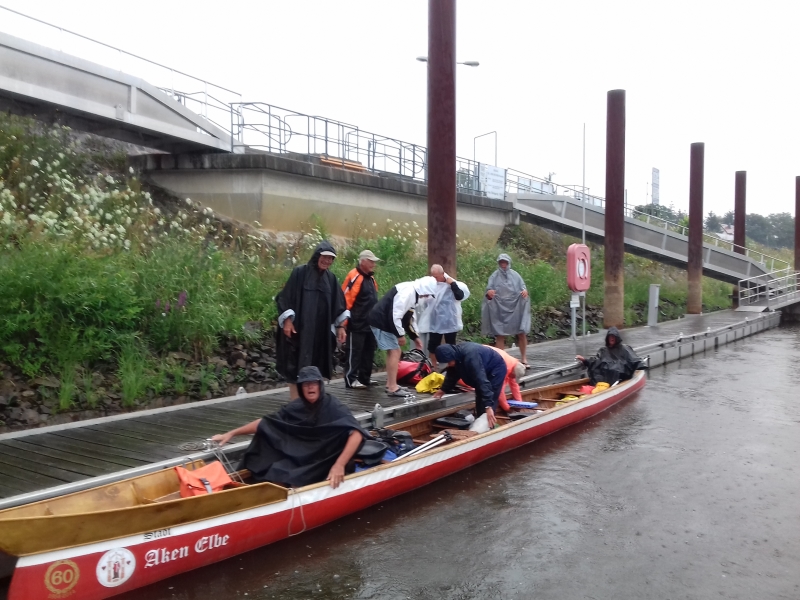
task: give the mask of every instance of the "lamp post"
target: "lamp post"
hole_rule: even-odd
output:
[[[490,135],[494,134],[495,148],[495,155],[494,166],[497,167],[497,131],[494,131],[479,135],[474,138],[473,158],[473,162],[477,162],[476,157],[476,142],[479,138]]]

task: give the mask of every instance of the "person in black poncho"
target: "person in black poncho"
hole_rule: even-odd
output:
[[[329,269],[336,257],[335,250],[329,242],[323,241],[317,247],[308,263],[294,268],[282,291],[276,297],[278,312],[278,328],[276,332],[276,370],[288,381],[292,399],[298,396],[296,381],[299,370],[306,366],[317,366],[324,378],[330,380],[333,373],[333,353],[335,342],[331,329],[335,325],[337,341],[342,345],[346,339],[344,321],[351,315],[346,308],[345,298],[336,277]]]
[[[237,435],[255,434],[239,465],[239,469],[248,469],[256,482],[268,481],[291,487],[298,487],[325,480],[335,489],[344,479],[346,466],[361,447],[365,439],[372,439],[369,433],[361,427],[348,408],[335,397],[325,392],[322,375],[316,367],[305,367],[298,373],[299,397],[282,407],[277,413],[263,417],[226,433],[213,436],[212,440],[224,445]]]
[[[576,360],[580,361],[587,368],[591,386],[601,382],[605,382],[612,385],[616,382],[630,379],[636,370],[646,368],[642,360],[635,353],[631,347],[622,343],[622,338],[618,329],[612,326],[608,331],[605,340],[605,346],[600,348],[596,356],[588,359],[580,355],[576,355]]]

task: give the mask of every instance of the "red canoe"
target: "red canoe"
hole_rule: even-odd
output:
[[[175,500],[173,492],[151,501],[141,495],[147,483],[116,483],[114,490],[133,490],[132,506],[85,510],[87,494],[97,498],[99,492],[90,490],[66,497],[0,512],[0,548],[19,557],[9,591],[8,600],[61,599],[100,600],[180,574],[295,535],[422,486],[598,414],[644,387],[646,379],[643,371],[637,371],[633,379],[598,393],[575,400],[563,400],[587,380],[574,381],[525,391],[522,399],[536,401],[545,409],[520,420],[500,419],[502,425],[489,432],[456,440],[412,456],[349,475],[336,491],[324,482],[289,491],[271,484],[246,485],[207,496]],[[464,407],[456,407],[439,413],[392,425],[392,429],[409,431],[417,442],[424,441],[437,433],[432,420]],[[248,500],[235,500],[250,492]],[[10,539],[15,526],[18,539]],[[210,496],[218,497],[212,505]]]

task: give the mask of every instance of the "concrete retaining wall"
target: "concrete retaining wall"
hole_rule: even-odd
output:
[[[313,214],[320,217],[331,234],[353,238],[364,228],[376,223],[382,232],[387,219],[402,222],[416,221],[421,227],[427,226],[427,186],[413,180],[354,171],[318,164],[310,156],[309,161],[268,154],[228,155],[149,155],[130,158],[131,165],[143,172],[149,181],[182,197],[189,197],[224,215],[251,224],[260,223],[262,229],[296,233]],[[459,193],[457,201],[457,224],[459,235],[485,238],[496,241],[505,226],[515,219],[513,203]]]

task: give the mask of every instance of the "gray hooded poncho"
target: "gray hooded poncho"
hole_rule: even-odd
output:
[[[527,289],[525,283],[517,272],[511,269],[511,258],[506,254],[499,254],[498,262],[502,260],[508,261],[509,267],[505,270],[498,268],[490,277],[487,284],[486,291],[495,290],[495,296],[491,301],[484,294],[481,316],[482,320],[481,333],[488,336],[515,335],[529,332],[531,327],[530,298],[522,298],[521,292]]]

